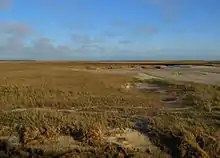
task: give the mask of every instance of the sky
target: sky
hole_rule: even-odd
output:
[[[184,59],[192,60],[199,59],[216,60],[220,59],[220,0],[0,0],[0,59],[39,60],[160,60],[175,59],[179,60]]]

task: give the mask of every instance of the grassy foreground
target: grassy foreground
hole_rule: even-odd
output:
[[[109,74],[72,71],[75,66],[70,63],[63,65],[56,64],[20,63],[0,63],[0,156],[10,157],[14,156],[21,157],[132,157],[202,157],[207,158],[218,157],[220,153],[220,133],[219,128],[220,122],[220,88],[216,86],[187,83],[176,83],[168,81],[153,80],[143,81],[137,80],[132,77]],[[134,87],[128,89],[124,88],[127,83],[134,85],[138,83],[157,85],[160,89],[154,90],[138,89]],[[134,134],[139,132],[139,136]],[[142,144],[142,139],[146,139]]]

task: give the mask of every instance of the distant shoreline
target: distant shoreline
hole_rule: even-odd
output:
[[[0,60],[0,63],[4,63],[6,62],[8,63],[13,62],[11,63],[17,62],[15,63],[20,62],[24,63],[28,62],[47,63],[63,63],[82,64],[120,64],[124,64],[143,65],[205,65],[220,64],[220,60],[215,61],[213,60],[175,60],[101,60],[93,61],[95,60],[90,61],[76,60]]]

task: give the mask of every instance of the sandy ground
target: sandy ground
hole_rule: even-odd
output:
[[[102,141],[105,142],[119,145],[124,148],[131,149],[135,149],[140,151],[146,151],[146,150],[152,153],[157,153],[158,156],[160,153],[166,156],[166,154],[162,152],[159,148],[152,144],[152,143],[149,138],[145,135],[136,130],[128,128],[127,128],[123,130],[121,129],[113,129],[105,131],[108,135],[104,136]],[[42,149],[47,152],[52,152],[61,153],[70,151],[78,148],[79,150],[79,147],[82,151],[84,148],[88,150],[90,148],[88,147],[84,147],[80,146],[80,143],[75,140],[70,136],[61,135],[57,136],[52,139],[47,139],[45,138],[43,142],[39,143],[35,141],[30,142],[29,147],[33,148],[34,149]],[[12,148],[21,146],[18,136],[3,136],[5,137],[0,137],[1,140],[5,140],[10,146]],[[7,156],[5,152],[0,152],[0,157],[5,157]],[[24,152],[23,154],[25,155],[29,154]]]
[[[156,77],[167,79],[171,79],[179,81],[186,81],[200,83],[211,84],[216,85],[220,85],[220,68],[215,67],[193,66],[194,67],[184,68],[175,68],[157,69],[151,69],[146,71],[146,73]]]
[[[189,67],[169,67],[162,69],[149,69],[142,71],[140,71],[144,74],[145,74],[146,79],[150,77],[148,76],[151,76],[163,79],[170,79],[178,81],[183,81],[200,83],[218,85],[220,85],[220,67],[216,67],[198,66],[193,66]],[[142,74],[142,79],[144,79],[144,77]]]
[[[220,67],[204,66],[180,66],[178,67],[168,67],[160,69],[151,69],[153,68],[145,69],[98,69],[94,70],[80,69],[75,69],[73,68],[70,70],[75,71],[84,71],[100,73],[111,73],[121,75],[129,75],[136,76],[139,78],[144,79],[155,78],[166,79],[170,79],[178,81],[183,81],[201,83],[207,84],[220,85]]]

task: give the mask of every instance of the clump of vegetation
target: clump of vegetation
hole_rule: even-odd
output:
[[[216,126],[215,121],[211,119],[207,120],[207,115],[196,114],[195,112],[191,112],[187,111],[189,112],[171,113],[171,112],[158,115],[155,119],[148,118],[149,125],[146,134],[148,134],[154,143],[159,146],[168,153],[169,153],[174,157],[217,157],[220,152],[220,141],[219,136],[215,135],[220,131]]]

